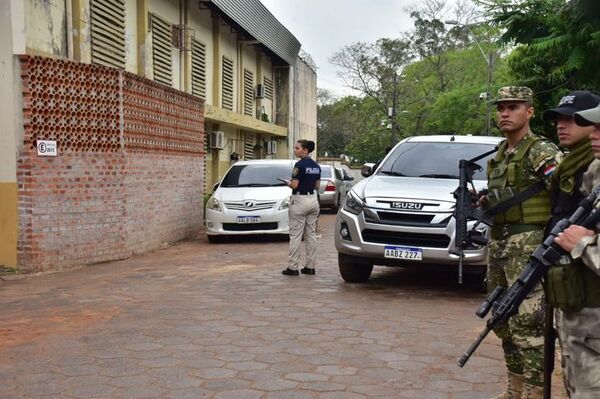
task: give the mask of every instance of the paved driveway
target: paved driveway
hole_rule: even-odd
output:
[[[500,391],[505,377],[498,339],[491,335],[463,370],[455,365],[457,357],[479,333],[483,323],[473,315],[482,298],[474,279],[464,287],[456,288],[454,275],[422,273],[404,269],[377,268],[368,284],[346,284],[339,278],[332,234],[334,215],[323,215],[320,220],[319,257],[316,276],[286,277],[279,273],[286,266],[287,242],[274,240],[246,240],[210,245],[203,236],[140,257],[59,273],[0,281],[0,398],[294,398],[487,398]]]

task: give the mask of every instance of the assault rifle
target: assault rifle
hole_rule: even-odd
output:
[[[477,220],[476,226],[482,222],[491,224],[484,220],[484,212],[480,209],[473,206],[473,204],[477,199],[473,197],[476,191],[473,182],[473,176],[475,172],[482,169],[476,162],[497,151],[497,147],[492,150],[468,160],[461,159],[459,162],[459,186],[453,193],[456,203],[453,215],[455,219],[455,252],[459,257],[459,269],[458,282],[462,285],[464,252],[465,248],[472,244],[483,246],[487,245],[487,240],[481,231],[473,229],[467,231],[467,220]],[[472,191],[468,188],[470,183]]]
[[[523,271],[503,295],[503,287],[499,286],[495,288],[489,296],[482,304],[476,312],[477,316],[484,319],[491,309],[493,315],[487,320],[485,328],[464,354],[458,360],[458,366],[463,367],[490,331],[498,325],[505,322],[512,316],[517,313],[520,305],[526,297],[542,279],[552,265],[556,265],[560,257],[567,254],[560,246],[554,243],[554,238],[572,224],[580,225],[592,230],[600,220],[600,210],[594,208],[594,203],[600,192],[600,186],[597,186],[590,195],[579,203],[578,207],[569,219],[563,219],[556,224],[542,244],[537,247],[530,257],[528,262]]]

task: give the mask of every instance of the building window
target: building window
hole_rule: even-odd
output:
[[[233,61],[225,56],[223,56],[222,61],[222,108],[229,110],[233,110],[233,90],[234,86],[233,67]]]
[[[251,133],[246,132],[244,135],[244,160],[250,160],[255,159],[254,149],[255,143],[255,135]]]
[[[243,83],[244,91],[243,99],[244,101],[244,114],[249,116],[253,116],[254,102],[254,76],[252,71],[244,69],[244,85]]]
[[[151,14],[152,45],[152,52],[153,64],[154,80],[167,85],[172,86],[172,27],[166,20],[154,14]]]
[[[194,39],[192,41],[192,94],[202,98],[206,98],[206,45]]]
[[[273,89],[274,91],[273,83],[272,79],[268,78],[267,76],[263,77],[263,81],[265,89],[265,98],[272,101],[273,99]]]
[[[125,68],[126,57],[125,56],[125,0],[90,0],[90,7],[91,49],[92,63],[110,67],[121,68]]]

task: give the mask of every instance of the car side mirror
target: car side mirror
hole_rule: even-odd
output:
[[[350,176],[345,176],[344,180],[349,181],[353,181],[354,179],[354,177]]]
[[[372,175],[374,171],[373,168],[375,165],[375,163],[366,163],[362,166],[361,171],[361,175],[364,177],[368,177]]]
[[[212,189],[214,193],[220,185],[220,182],[217,182],[213,187]]]

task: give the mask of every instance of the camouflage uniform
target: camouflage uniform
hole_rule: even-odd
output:
[[[566,388],[571,399],[585,399],[600,398],[600,307],[592,306],[577,310],[556,309],[556,323],[562,350],[562,363]],[[596,235],[592,237],[586,237],[579,241],[571,253],[571,258],[582,260],[584,265],[595,275],[589,276],[586,281],[595,280],[597,286],[600,276],[600,237]],[[582,191],[588,193],[596,186],[600,184],[600,160],[594,160],[583,177]]]
[[[488,208],[498,204],[540,181],[544,183],[546,189],[503,213],[496,216],[492,230],[492,238],[489,244],[487,282],[490,293],[497,286],[508,287],[514,283],[526,264],[530,255],[543,240],[544,228],[550,214],[550,200],[548,190],[551,185],[551,175],[563,156],[557,146],[547,140],[528,132],[513,149],[508,151],[506,141],[502,143],[496,156],[488,166],[489,189]],[[531,386],[541,386],[543,375],[543,326],[544,314],[543,309],[544,299],[542,286],[538,285],[520,305],[518,314],[509,319],[508,323],[498,326],[494,331],[501,340],[509,373],[524,376],[525,382]],[[506,101],[521,101],[532,94],[529,88],[501,88],[498,96]],[[513,89],[527,89],[521,91]]]

